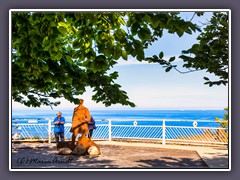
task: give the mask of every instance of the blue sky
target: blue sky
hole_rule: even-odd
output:
[[[206,76],[215,78],[214,76],[202,71],[194,72],[185,74],[181,74],[174,70],[166,73],[162,67],[157,64],[140,63],[133,58],[130,57],[129,61],[120,60],[118,65],[116,65],[111,71],[119,71],[119,77],[116,82],[122,86],[122,90],[127,91],[130,101],[133,101],[137,105],[136,109],[222,109],[228,105],[228,86],[216,86],[210,87],[204,84],[203,76]],[[146,56],[150,56],[154,54],[158,55],[160,51],[164,51],[164,58],[167,59],[172,56],[178,57],[181,53],[181,51],[189,48],[196,42],[197,33],[193,35],[189,35],[187,34],[180,38],[176,35],[169,34],[165,33],[163,37],[150,48],[146,51]],[[90,88],[87,88],[87,92],[80,97],[85,99],[85,105],[91,109],[131,109],[130,107],[118,105],[114,105],[107,108],[100,103],[97,104],[91,100],[92,92]],[[70,103],[61,98],[62,105],[53,108],[56,110],[59,109],[73,109],[76,105]],[[193,21],[199,24],[199,22],[205,22],[206,19],[210,19],[211,13],[206,13],[204,17],[199,18],[195,16]],[[186,12],[181,14],[184,19],[191,19],[193,13]],[[13,102],[13,109],[26,108],[18,103]],[[181,66],[181,62],[177,60],[176,64]],[[46,109],[50,107],[42,107]]]

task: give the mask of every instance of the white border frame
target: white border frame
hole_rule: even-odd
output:
[[[10,9],[9,12],[9,171],[231,171],[231,10],[229,9]],[[12,83],[11,74],[12,70],[11,61],[11,49],[12,31],[11,33],[12,26],[11,22],[12,18],[12,12],[30,12],[28,11],[50,12],[71,12],[75,11],[88,12],[106,12],[104,11],[113,12],[129,12],[133,11],[138,12],[154,12],[152,11],[160,12],[169,11],[190,12],[197,11],[208,12],[225,11],[229,13],[229,75],[228,90],[229,114],[229,145],[228,149],[229,167],[228,169],[173,169],[118,169],[36,169],[12,169],[11,166],[12,158],[11,160],[12,148],[11,142],[12,144],[11,135],[11,130],[12,108],[12,102],[11,93]]]

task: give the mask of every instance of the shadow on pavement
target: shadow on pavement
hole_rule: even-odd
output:
[[[101,150],[103,155],[98,156],[94,157],[86,156],[64,155],[58,155],[56,149],[52,147],[30,148],[22,148],[12,149],[11,160],[12,169],[38,169],[42,168],[49,169],[47,168],[56,169],[97,169],[161,169],[172,168],[170,169],[189,168],[194,169],[205,168],[209,168],[206,164],[201,158],[196,151],[185,150],[171,149],[167,149],[144,147],[133,147],[110,145],[100,145]]]

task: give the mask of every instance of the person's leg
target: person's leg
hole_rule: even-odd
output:
[[[93,130],[93,128],[90,133],[90,138],[92,138]]]
[[[91,139],[92,137],[93,129],[91,129],[90,131],[89,129],[88,138]]]
[[[64,132],[61,132],[60,134],[61,142],[64,142]]]
[[[56,145],[57,146],[59,142],[59,133],[55,132],[54,135],[55,135]]]

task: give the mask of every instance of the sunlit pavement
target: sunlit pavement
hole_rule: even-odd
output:
[[[133,146],[144,147],[161,148],[172,149],[191,150],[195,150],[203,160],[208,166],[209,168],[213,168],[213,169],[217,168],[223,169],[221,168],[228,169],[229,169],[228,165],[230,164],[228,162],[229,160],[228,154],[229,156],[228,148],[225,146],[221,146],[213,147],[209,146],[209,147],[204,146],[200,146],[180,145],[170,145],[166,144],[166,145],[150,143],[145,143],[133,142],[135,143],[127,142],[107,141],[97,141],[98,144],[114,145],[125,146]]]
[[[143,147],[154,148],[169,149],[174,150],[172,149],[181,150],[187,150],[196,151],[204,162],[206,163],[210,170],[211,169],[217,169],[230,170],[229,161],[229,152],[227,147],[225,146],[217,146],[213,147],[209,146],[202,146],[182,145],[173,145],[167,144],[165,145],[153,143],[130,142],[112,141],[104,141],[96,140],[95,142],[99,145],[109,145],[124,146]],[[14,149],[22,148],[26,148],[30,147],[33,148],[50,147],[54,147],[55,145],[54,143],[50,144],[46,143],[19,143],[14,144],[13,142],[12,147]]]

